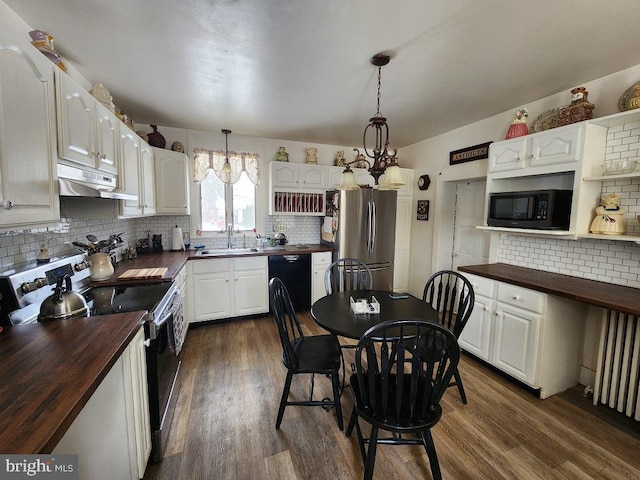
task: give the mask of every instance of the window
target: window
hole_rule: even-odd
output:
[[[256,186],[252,183],[247,174],[243,170],[238,181],[232,184],[225,184],[211,171],[201,183],[201,197],[200,202],[202,221],[201,230],[206,231],[223,231],[228,224],[232,222],[234,230],[253,230],[256,226],[256,210],[255,206],[256,196]]]
[[[194,166],[194,179],[200,183],[200,224],[198,228],[204,232],[217,232],[224,231],[228,225],[232,224],[234,230],[250,231],[256,228],[256,186],[259,182],[258,153],[216,151],[201,149],[195,149]]]

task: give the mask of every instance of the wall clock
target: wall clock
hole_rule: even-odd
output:
[[[430,180],[429,175],[423,175],[418,178],[418,188],[421,190],[427,190],[430,184]]]

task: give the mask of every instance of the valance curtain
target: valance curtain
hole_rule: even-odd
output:
[[[194,168],[194,179],[197,183],[203,181],[212,170],[219,179],[227,184],[232,184],[237,182],[241,176],[242,170],[246,172],[248,177],[253,184],[259,185],[259,170],[258,163],[259,155],[255,153],[238,152],[228,151],[228,158],[231,168],[231,173],[223,172],[223,166],[225,162],[226,154],[224,151],[215,151],[204,149],[194,149],[194,159],[195,163]]]

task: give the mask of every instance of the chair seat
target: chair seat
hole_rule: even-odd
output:
[[[315,336],[305,337],[300,341],[293,345],[298,361],[298,366],[292,369],[299,373],[311,372],[320,373],[329,373],[339,370],[341,363],[341,356],[340,345],[336,337],[332,335],[319,335]]]
[[[396,396],[396,380],[397,376],[393,374],[389,376],[389,386],[387,394],[388,404],[386,410],[382,406],[382,397],[383,389],[381,380],[379,375],[375,378],[373,398],[377,401],[363,401],[363,393],[369,395],[369,386],[365,384],[366,392],[362,392],[359,384],[357,374],[353,374],[350,379],[350,383],[355,399],[355,407],[359,416],[371,424],[386,430],[401,433],[423,430],[433,427],[439,420],[443,410],[439,404],[432,409],[427,409],[423,417],[412,415],[409,409],[409,402],[400,405],[399,413],[389,419],[389,412],[396,412],[395,400]],[[409,399],[410,383],[410,378],[405,376],[400,387],[404,392],[401,398]],[[418,397],[415,404],[420,405],[423,400]],[[375,408],[367,406],[363,409],[362,405],[371,405],[376,404]]]

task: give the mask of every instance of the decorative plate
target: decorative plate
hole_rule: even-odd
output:
[[[535,133],[547,130],[558,127],[558,123],[559,109],[555,108],[544,112],[533,122],[531,126],[530,133]]]
[[[640,87],[640,81],[639,81],[627,89],[622,95],[619,100],[618,105],[620,112],[625,111],[633,109],[638,108],[639,101]]]

